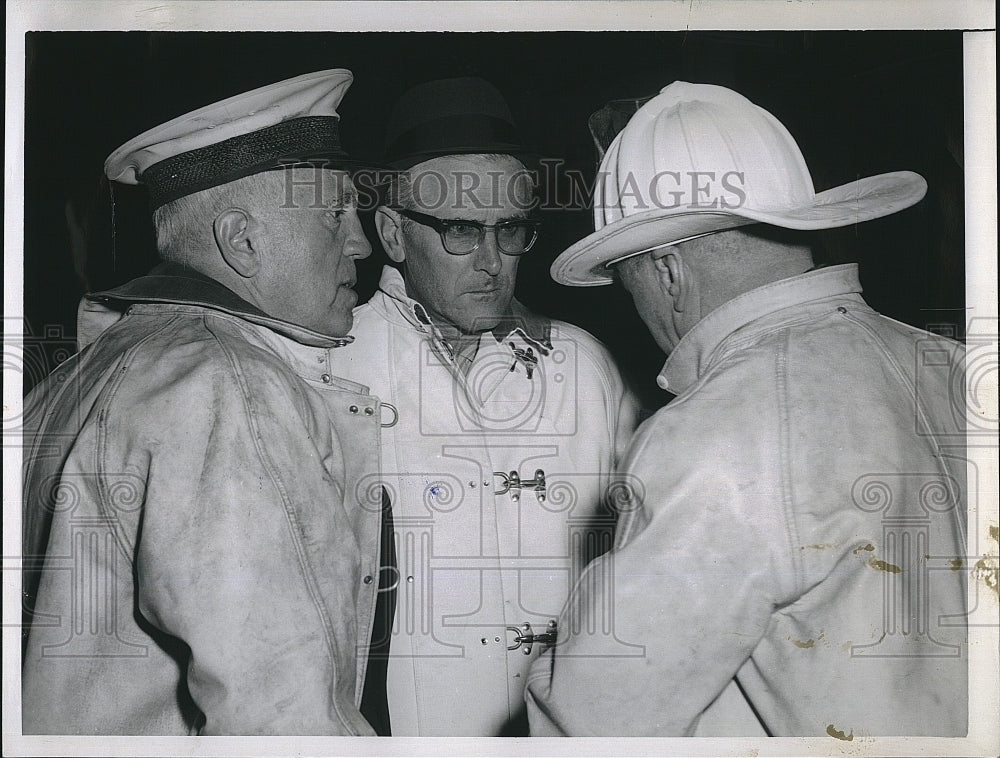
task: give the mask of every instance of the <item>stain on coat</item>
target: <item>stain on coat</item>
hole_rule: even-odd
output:
[[[972,572],[973,576],[980,581],[995,594],[1000,594],[1000,567],[997,556],[986,555],[975,563]]]
[[[997,555],[991,551],[982,556],[972,567],[972,576],[983,584],[996,595],[1000,594],[1000,562]],[[1000,540],[1000,528],[992,525],[988,527],[989,538],[996,542]]]
[[[870,543],[863,546],[860,546],[852,551],[855,555],[862,551],[870,552],[875,550],[874,546]]]
[[[899,566],[871,557],[868,562],[869,566],[877,570],[885,571],[891,573],[900,573],[903,571]]]
[[[848,735],[843,731],[837,730],[833,724],[829,724],[826,728],[826,733],[835,738],[846,741],[853,741],[854,737],[853,728]]]

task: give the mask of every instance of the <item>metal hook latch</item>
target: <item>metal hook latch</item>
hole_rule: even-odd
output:
[[[379,405],[381,409],[389,409],[392,413],[392,420],[388,422],[380,422],[380,426],[383,428],[391,428],[397,424],[399,417],[398,411],[396,407],[388,403],[383,402]]]
[[[545,474],[542,469],[537,469],[533,479],[522,480],[517,471],[512,470],[508,475],[503,472],[493,472],[495,477],[499,477],[502,481],[502,489],[494,490],[494,495],[500,495],[510,493],[511,499],[517,503],[523,488],[534,489],[537,498],[540,502],[544,502],[546,498],[546,485]]]
[[[516,369],[517,363],[520,362],[525,366],[527,379],[531,380],[533,375],[534,370],[538,364],[538,358],[534,353],[531,347],[524,349],[516,347],[514,342],[507,343],[514,354],[515,360],[509,370],[513,373]]]
[[[549,645],[555,644],[557,637],[557,624],[556,620],[549,620],[547,627],[547,631],[536,634],[532,632],[531,623],[525,622],[521,627],[507,626],[507,630],[513,632],[515,636],[513,644],[507,646],[507,650],[515,650],[521,648],[524,655],[530,655],[534,643]]]

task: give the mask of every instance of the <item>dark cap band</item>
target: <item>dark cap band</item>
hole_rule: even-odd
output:
[[[292,164],[320,162],[330,168],[349,168],[355,165],[341,149],[339,130],[339,118],[334,116],[309,116],[286,121],[243,135],[236,136],[218,143],[176,155],[149,166],[138,179],[149,188],[151,209],[155,209],[178,198],[264,171]]]

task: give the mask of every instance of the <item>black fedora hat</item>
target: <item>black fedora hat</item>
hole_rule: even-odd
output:
[[[531,155],[521,139],[506,101],[493,84],[477,77],[459,77],[426,82],[415,86],[403,94],[395,104],[388,121],[383,162],[396,168],[405,169],[432,158],[444,155],[484,153],[510,154],[523,159],[530,159]]]

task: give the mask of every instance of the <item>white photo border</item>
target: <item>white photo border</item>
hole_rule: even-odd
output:
[[[148,30],[153,31],[515,31],[838,30],[965,29],[965,142],[966,304],[981,333],[997,334],[996,59],[995,8],[989,0],[880,0],[872,3],[855,0],[721,0],[443,2],[420,2],[217,0],[93,2],[89,0],[19,0],[7,3],[4,205],[4,338],[19,336],[23,308],[25,32],[32,31]],[[968,738],[856,737],[852,743],[825,738],[713,739],[389,738],[219,738],[27,737],[20,734],[20,578],[19,563],[21,450],[5,444],[3,470],[3,754],[8,755],[472,755],[835,755],[995,755],[1000,753],[1000,694],[996,589],[982,594],[970,625],[970,732]],[[997,526],[998,445],[968,446],[977,469],[987,497],[970,524],[981,544],[989,544],[988,529]],[[6,370],[3,377],[5,415],[20,415],[21,375]],[[982,399],[995,415],[997,400],[995,371],[991,396]]]

